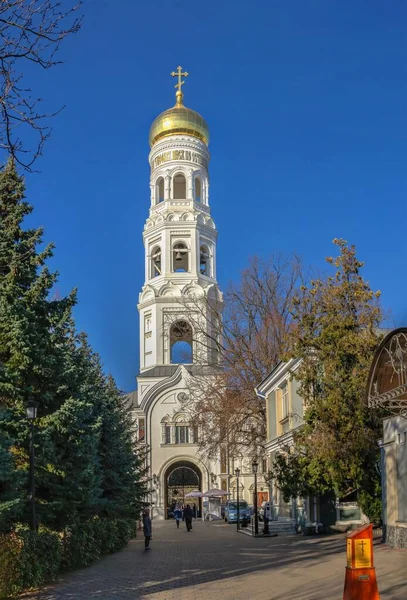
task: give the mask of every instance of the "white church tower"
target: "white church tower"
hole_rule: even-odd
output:
[[[188,380],[202,371],[202,367],[216,362],[216,354],[205,344],[198,343],[200,334],[196,331],[197,316],[187,301],[188,297],[205,294],[214,298],[221,299],[216,278],[216,252],[217,232],[211,216],[209,198],[209,129],[203,117],[193,110],[184,106],[182,88],[186,74],[180,67],[170,75],[177,77],[176,104],[155,118],[150,130],[150,207],[143,234],[145,253],[145,281],[140,294],[138,307],[140,320],[140,372],[137,378],[138,391],[130,395],[139,425],[139,440],[146,444],[148,469],[153,488],[151,499],[155,516],[166,518],[175,502],[184,502],[187,491],[221,487],[226,490],[228,483],[224,461],[207,461],[198,456],[197,437],[199,433],[191,427],[182,408],[188,400]],[[204,314],[205,327],[211,327],[211,320]],[[200,502],[196,501],[197,510],[201,509]]]
[[[217,232],[210,213],[209,200],[209,179],[208,166],[210,157],[208,149],[209,133],[207,125],[201,115],[183,105],[182,78],[188,75],[178,66],[178,71],[171,74],[178,77],[175,106],[159,115],[152,124],[149,138],[151,149],[149,160],[151,169],[150,182],[150,209],[143,236],[145,252],[145,281],[139,301],[140,325],[140,373],[155,366],[175,364],[180,362],[212,364],[213,356],[203,356],[196,346],[192,324],[184,314],[180,296],[185,296],[192,291],[216,286],[216,246]]]

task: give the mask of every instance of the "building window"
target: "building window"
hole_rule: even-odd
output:
[[[152,250],[151,257],[151,278],[159,277],[162,273],[162,269],[161,271],[162,266],[161,249],[158,245]]]
[[[177,173],[173,178],[173,199],[186,199],[186,181],[185,176],[181,173]]]
[[[173,263],[172,267],[174,272],[188,272],[189,268],[189,263],[188,250],[187,245],[181,242],[174,245],[173,250]]]
[[[175,443],[178,444],[182,444],[189,443],[189,427],[184,425],[177,425],[175,429]]]
[[[282,420],[288,417],[289,413],[289,402],[288,385],[286,384],[282,389],[282,395],[281,393],[282,401],[282,409],[281,416]]]
[[[221,473],[227,473],[227,457],[226,448],[221,448],[220,453]]]
[[[171,427],[167,425],[165,427],[165,444],[171,444]]]
[[[144,441],[145,437],[145,418],[139,418],[138,421],[138,440],[140,441]]]

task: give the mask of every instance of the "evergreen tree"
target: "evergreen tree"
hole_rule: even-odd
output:
[[[377,441],[381,434],[381,415],[367,407],[364,396],[368,372],[379,338],[379,326],[383,317],[378,302],[379,292],[373,292],[360,273],[363,263],[358,260],[354,246],[348,247],[344,240],[334,240],[340,251],[338,258],[328,258],[327,262],[336,268],[335,274],[325,280],[319,279],[312,281],[310,286],[302,288],[302,295],[294,301],[294,327],[292,331],[291,356],[303,359],[295,376],[300,385],[298,394],[303,398],[305,410],[305,424],[296,437],[296,451],[279,457],[275,471],[279,485],[288,494],[311,489],[318,491],[334,490],[339,497],[357,491],[363,509],[374,519],[380,515],[380,483],[376,466],[379,456]]]
[[[52,254],[52,245],[39,252],[38,247],[42,242],[42,229],[22,229],[22,221],[33,209],[24,199],[24,183],[15,170],[13,163],[11,159],[0,174],[0,388],[0,401],[2,412],[0,431],[5,442],[2,464],[7,464],[18,472],[19,477],[11,477],[3,472],[0,490],[6,488],[10,494],[11,480],[15,483],[14,493],[20,498],[20,509],[25,506],[24,498],[27,488],[29,426],[25,416],[25,404],[32,399],[40,404],[39,414],[45,414],[49,404],[56,400],[55,389],[59,382],[55,375],[55,366],[58,362],[59,348],[52,343],[52,331],[60,316],[74,300],[73,296],[62,301],[48,302],[48,296],[57,277],[45,267],[45,262]]]
[[[15,520],[27,520],[29,424],[24,409],[29,400],[39,403],[35,437],[37,514],[41,522],[59,530],[97,516],[113,518],[134,516],[139,509],[144,491],[141,481],[143,474],[143,456],[137,453],[132,421],[112,380],[104,375],[98,355],[91,350],[85,334],[76,333],[72,312],[76,299],[75,291],[62,300],[49,298],[58,275],[49,271],[45,263],[52,255],[51,244],[41,251],[43,229],[23,229],[23,220],[33,209],[24,199],[24,183],[15,170],[13,162],[9,161],[0,175],[0,526],[7,530]]]
[[[142,448],[137,447],[135,425],[124,398],[117,388],[113,378],[109,377],[106,382],[105,389],[100,453],[103,477],[102,482],[104,504],[103,509],[103,515],[117,517],[130,516],[135,518],[139,515],[146,491],[143,481],[145,473],[145,457]]]

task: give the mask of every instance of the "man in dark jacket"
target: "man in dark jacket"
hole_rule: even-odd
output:
[[[152,526],[149,509],[147,507],[144,511],[143,516],[143,531],[145,539],[145,550],[149,550],[150,549],[149,545],[152,534]]]
[[[192,528],[192,524],[193,512],[189,504],[188,503],[186,507],[184,510],[184,517],[186,525],[187,531],[189,532]]]

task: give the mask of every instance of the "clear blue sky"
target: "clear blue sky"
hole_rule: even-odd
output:
[[[267,256],[270,252],[300,253],[306,263],[322,269],[335,237],[342,237],[357,245],[359,257],[366,262],[365,274],[374,289],[381,289],[384,308],[392,310],[394,325],[407,324],[406,145],[406,106],[407,4],[402,0],[345,0],[340,2],[327,0],[184,1],[86,0],[84,29],[60,50],[66,64],[38,75],[32,87],[54,108],[66,103],[66,108],[53,122],[54,132],[38,165],[42,173],[28,176],[28,198],[36,207],[30,222],[46,228],[46,240],[57,243],[52,266],[60,271],[59,294],[65,294],[76,285],[79,289],[79,304],[75,311],[78,327],[86,331],[104,363],[123,389],[132,390],[138,368],[138,295],[144,279],[142,232],[149,207],[148,129],[155,116],[173,104],[174,83],[168,74],[180,64],[191,73],[184,87],[185,103],[203,114],[211,127],[211,206],[219,233],[218,270],[222,288],[246,265],[249,255]]]

